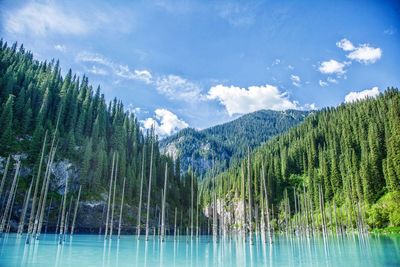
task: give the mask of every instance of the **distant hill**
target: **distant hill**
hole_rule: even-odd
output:
[[[191,128],[184,129],[176,134],[164,139],[160,141],[160,146],[161,152],[172,155],[175,158],[179,158],[181,170],[185,172],[193,160],[193,165],[196,171],[203,175],[212,165],[212,159],[215,158],[216,171],[219,172],[226,169],[232,162],[241,158],[246,151],[248,145],[251,149],[260,145],[272,137],[282,133],[301,122],[307,117],[310,112],[306,111],[292,110],[281,111],[261,110],[244,115],[237,119],[227,123],[219,125],[199,131]]]

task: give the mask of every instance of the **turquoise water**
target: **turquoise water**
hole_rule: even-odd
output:
[[[250,245],[237,238],[227,238],[223,241],[213,242],[211,237],[192,238],[180,237],[175,243],[172,237],[168,237],[164,243],[160,242],[158,238],[153,238],[146,242],[142,239],[137,241],[136,236],[123,236],[119,239],[104,241],[103,236],[91,235],[76,235],[72,238],[68,237],[63,245],[58,245],[55,235],[43,235],[39,241],[33,242],[29,245],[25,245],[25,236],[20,237],[14,234],[1,237],[0,242],[0,266],[38,266],[42,267],[51,266],[99,266],[103,267],[114,266],[164,266],[199,266],[203,267],[212,266],[255,266],[352,266],[400,266],[400,235],[370,235],[361,239],[356,235],[349,235],[342,237],[333,236],[326,238],[318,237],[311,239],[296,237],[276,236],[273,245],[266,244],[256,239],[254,245]]]

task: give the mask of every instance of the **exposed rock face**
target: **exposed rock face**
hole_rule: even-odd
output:
[[[60,195],[64,194],[65,186],[66,179],[68,178],[69,190],[71,192],[76,192],[79,188],[79,172],[75,166],[68,160],[63,160],[53,163],[51,170],[53,176],[51,182],[50,186],[50,190],[57,191]]]
[[[244,213],[244,208],[243,201],[239,200],[235,200],[229,203],[221,199],[216,199],[215,205],[212,203],[204,208],[203,212],[206,217],[212,219],[213,209],[215,208],[219,223],[224,223],[225,229],[229,228],[233,229],[240,230],[239,226],[243,225]]]

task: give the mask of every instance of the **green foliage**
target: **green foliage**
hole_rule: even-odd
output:
[[[33,55],[23,49],[17,50],[15,43],[11,49],[1,39],[0,46],[0,156],[6,156],[10,153],[18,153],[23,152],[29,155],[27,163],[36,169],[46,130],[48,134],[47,143],[47,149],[56,130],[57,120],[59,116],[59,125],[56,133],[58,148],[56,155],[56,160],[68,159],[79,171],[83,197],[100,199],[102,193],[107,192],[111,171],[112,154],[115,150],[119,156],[117,183],[117,194],[121,194],[123,177],[126,177],[127,187],[125,195],[126,203],[136,205],[139,199],[138,190],[141,172],[142,156],[145,152],[144,195],[147,191],[147,180],[149,175],[150,149],[152,142],[155,149],[153,179],[154,183],[151,194],[153,203],[161,203],[161,190],[163,186],[165,162],[169,165],[169,183],[167,203],[170,208],[169,215],[176,208],[187,213],[189,205],[185,196],[190,195],[190,190],[187,186],[186,176],[181,177],[180,172],[174,172],[174,163],[171,157],[160,155],[158,144],[158,139],[153,130],[143,133],[136,117],[125,110],[122,102],[116,99],[107,104],[99,87],[94,91],[86,76],[80,77],[73,75],[71,70],[62,78],[58,61],[40,62],[33,59]]]
[[[199,131],[191,128],[185,129],[176,134],[161,141],[161,145],[162,149],[166,149],[173,144],[179,152],[179,156],[181,163],[181,170],[185,171],[193,164],[195,168],[202,175],[214,165],[213,171],[218,173],[224,170],[235,162],[240,160],[247,152],[247,148],[253,149],[270,139],[270,138],[286,131],[290,128],[300,123],[310,113],[306,111],[290,110],[283,111],[261,110],[243,116],[230,122],[219,125]]]
[[[382,197],[373,205],[371,207],[368,212],[369,217],[368,218],[368,224],[372,227],[377,228],[396,227],[400,227],[400,191],[393,191],[395,192],[390,192],[386,194]]]
[[[327,108],[310,115],[300,124],[292,128],[285,133],[274,137],[258,148],[254,150],[251,156],[251,171],[254,182],[254,188],[259,188],[260,179],[265,179],[271,206],[277,207],[275,212],[278,220],[282,223],[284,213],[282,204],[287,189],[290,207],[294,206],[293,188],[299,193],[303,193],[303,183],[304,190],[312,201],[314,211],[319,214],[319,185],[324,196],[325,209],[331,210],[335,200],[337,208],[341,205],[352,206],[351,215],[355,217],[356,203],[360,203],[363,214],[365,207],[371,207],[369,219],[371,226],[376,227],[395,226],[399,225],[400,209],[398,195],[400,183],[400,94],[398,90],[393,88],[388,88],[385,92],[375,98],[370,98],[353,103],[341,105],[335,108]],[[233,189],[241,192],[241,167],[247,164],[245,160],[231,165],[227,171],[214,177],[205,179],[202,185],[204,189],[204,199],[209,200],[212,189],[212,181],[227,180],[230,187],[226,192]],[[260,200],[256,192],[254,196],[255,205],[260,206]],[[263,165],[265,169],[265,177],[261,171]],[[384,194],[384,199],[374,205]]]

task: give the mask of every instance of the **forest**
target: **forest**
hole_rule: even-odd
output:
[[[261,207],[272,212],[268,219],[277,230],[293,227],[308,227],[314,223],[314,228],[353,229],[359,228],[370,229],[400,226],[400,94],[397,88],[389,88],[376,98],[370,98],[332,108],[326,108],[309,116],[298,126],[291,128],[288,132],[273,138],[260,147],[253,150],[247,157],[230,168],[225,172],[204,181],[200,190],[202,197],[202,205],[218,209],[218,214],[226,213],[231,217],[238,216],[237,206],[242,207],[246,205],[253,215],[247,211],[247,226],[249,221],[256,221],[263,216]],[[246,221],[230,220],[231,226],[237,228]],[[222,221],[224,216],[216,215]]]
[[[70,179],[68,199],[77,198],[79,185],[83,186],[81,200],[100,200],[107,199],[110,178],[113,168],[117,170],[114,197],[119,204],[124,186],[125,204],[137,207],[140,199],[140,191],[143,196],[142,213],[144,208],[149,185],[151,186],[151,207],[158,211],[162,202],[161,192],[164,185],[165,170],[167,165],[168,184],[167,189],[167,207],[171,215],[176,208],[182,214],[183,221],[187,223],[190,206],[191,178],[194,174],[181,174],[179,162],[174,162],[170,156],[160,154],[158,138],[152,130],[143,132],[135,115],[126,111],[121,101],[115,99],[107,103],[99,87],[94,89],[86,76],[80,77],[72,73],[70,68],[63,78],[58,61],[40,62],[34,59],[32,53],[15,43],[10,46],[1,39],[0,47],[0,152],[3,174],[0,192],[0,202],[3,213],[6,203],[6,194],[12,183],[13,165],[21,162],[20,178],[16,187],[15,205],[21,206],[30,184],[36,179],[40,189],[45,183],[45,179],[39,176],[45,172],[46,164],[41,164],[43,151],[45,160],[49,158],[56,139],[54,163],[65,161],[72,166],[75,174]],[[54,185],[52,181],[48,198],[54,198],[53,206],[61,206],[65,182]],[[159,212],[155,212],[150,219],[155,221]],[[119,155],[114,167],[113,154]],[[52,172],[51,181],[55,180]],[[54,210],[53,217],[58,212]]]

